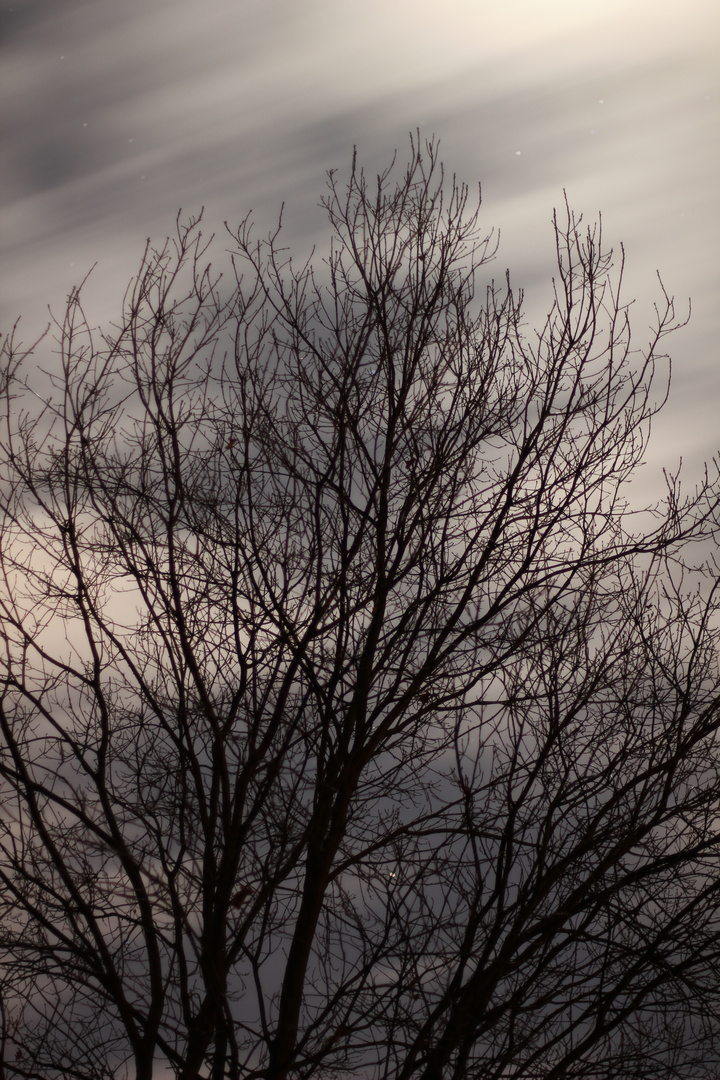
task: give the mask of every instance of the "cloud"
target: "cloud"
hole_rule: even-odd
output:
[[[633,288],[647,305],[655,294],[654,270],[664,269],[672,292],[695,297],[695,320],[684,338],[688,369],[707,380],[703,401],[718,401],[717,360],[701,352],[716,334],[718,210],[717,77],[711,46],[719,15],[709,0],[688,0],[681,17],[666,0],[556,0],[540,5],[533,0],[448,0],[440,17],[430,0],[370,0],[361,8],[344,0],[243,0],[199,4],[194,0],[38,0],[4,4],[6,57],[0,89],[5,106],[3,237],[7,251],[1,280],[4,325],[22,311],[31,325],[40,323],[47,302],[59,307],[67,290],[99,259],[89,292],[98,321],[113,315],[148,234],[158,241],[171,230],[179,205],[191,213],[204,204],[213,229],[253,208],[263,228],[270,226],[284,200],[289,241],[307,249],[324,227],[318,204],[327,167],[347,168],[354,143],[371,169],[384,165],[396,145],[403,156],[409,130],[435,131],[442,138],[444,159],[463,179],[484,181],[486,225],[502,227],[500,266],[511,265],[518,285],[546,281],[552,251],[548,217],[567,187],[573,205],[592,216],[602,208],[611,240],[627,242]],[[682,421],[685,437],[709,445],[709,429]]]

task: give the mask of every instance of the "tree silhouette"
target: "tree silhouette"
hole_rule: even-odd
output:
[[[444,178],[434,143],[413,142],[408,169],[395,181],[394,164],[372,183],[354,161],[346,187],[331,173],[325,202],[333,240],[324,264],[295,266],[275,234],[256,244],[247,219],[233,236],[232,285],[211,270],[197,220],[179,221],[175,240],[146,252],[116,328],[93,331],[74,291],[58,329],[59,354],[40,379],[12,335],[5,342],[1,466],[0,935],[3,1075],[31,1078],[349,1078],[396,1080],[718,1077],[719,961],[718,571],[707,553],[718,532],[719,483],[709,478],[689,497],[669,475],[666,503],[639,515],[626,496],[668,381],[656,373],[663,336],[676,324],[672,300],[664,294],[646,351],[631,350],[628,312],[598,226],[585,230],[570,212],[555,222],[558,262],[553,309],[536,335],[524,329],[520,295],[481,276],[495,248],[482,234],[468,188]]]

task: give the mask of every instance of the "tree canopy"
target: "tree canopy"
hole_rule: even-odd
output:
[[[413,142],[408,166],[369,179],[355,161],[345,183],[332,172],[324,201],[333,237],[325,261],[294,264],[277,233],[256,242],[249,218],[231,232],[231,273],[214,272],[198,219],[179,220],[174,239],[146,251],[116,327],[93,330],[75,289],[58,324],[56,356],[4,339],[0,465],[0,973],[2,1062],[8,1077],[90,1078],[453,1080],[661,1080],[715,1078],[720,1068],[720,986],[718,568],[720,485],[715,471],[689,496],[669,472],[666,502],[640,514],[628,503],[631,478],[644,456],[652,418],[668,396],[663,338],[677,323],[672,298],[661,292],[657,325],[645,349],[635,349],[612,252],[566,208],[555,220],[557,259],[553,308],[536,332],[524,325],[521,294],[488,276],[495,245],[482,231],[470,190],[442,173],[436,143]]]

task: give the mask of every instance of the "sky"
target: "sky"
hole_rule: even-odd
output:
[[[626,247],[626,299],[636,298],[632,325],[641,344],[660,294],[657,272],[683,312],[692,297],[692,320],[670,342],[675,376],[670,404],[657,425],[644,483],[653,492],[662,468],[683,457],[689,482],[697,478],[701,462],[720,451],[720,5],[711,0],[453,0],[161,0],[0,0],[1,204],[0,326],[4,332],[20,314],[25,341],[47,320],[47,305],[59,315],[67,292],[96,264],[85,293],[90,320],[105,325],[119,314],[124,289],[138,265],[147,236],[158,244],[172,230],[179,207],[188,215],[205,206],[206,230],[218,232],[217,253],[222,262],[224,220],[237,223],[251,209],[262,233],[271,227],[283,202],[287,242],[301,252],[325,237],[325,217],[318,206],[329,167],[347,171],[356,144],[360,161],[373,171],[408,153],[410,130],[438,136],[446,169],[471,184],[483,183],[482,225],[501,231],[495,276],[510,268],[513,283],[527,290],[529,316],[539,316],[547,300],[553,265],[552,211],[566,191],[571,207],[592,221],[601,211],[606,242]]]

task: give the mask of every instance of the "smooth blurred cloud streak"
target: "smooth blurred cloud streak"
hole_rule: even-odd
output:
[[[496,277],[509,265],[514,282],[527,288],[531,313],[546,301],[553,250],[549,219],[567,189],[571,205],[591,219],[602,210],[607,240],[627,246],[629,296],[638,296],[637,330],[642,336],[658,293],[655,269],[681,304],[692,295],[694,319],[672,342],[676,376],[671,408],[657,429],[656,458],[671,464],[681,453],[692,463],[717,451],[720,407],[718,334],[720,144],[718,136],[720,13],[714,0],[688,0],[682,5],[646,0],[503,0],[503,4],[477,0],[368,0],[361,5],[340,0],[123,0],[2,0],[2,94],[5,128],[2,155],[2,327],[22,313],[30,331],[41,323],[48,302],[59,312],[66,292],[98,261],[87,291],[90,316],[101,323],[117,315],[123,289],[137,264],[147,235],[159,242],[171,230],[179,206],[189,213],[204,205],[209,232],[253,209],[262,230],[271,226],[283,201],[289,241],[305,249],[323,237],[324,217],[318,207],[327,168],[347,169],[354,144],[369,168],[383,167],[396,146],[403,161],[410,129],[439,135],[447,167],[469,182],[482,180],[485,225],[502,229]],[[227,244],[218,236],[218,259]]]

